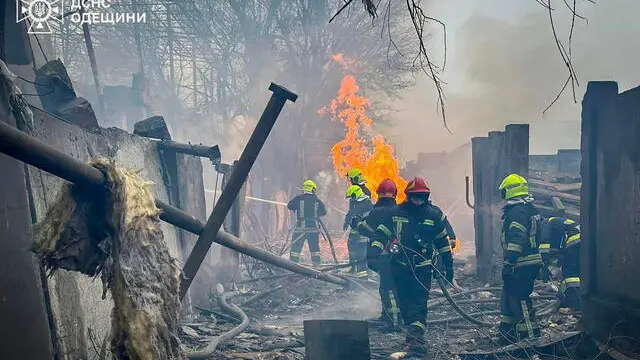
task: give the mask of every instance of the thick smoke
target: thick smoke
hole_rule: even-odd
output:
[[[588,21],[577,19],[572,44],[573,63],[578,74],[580,86],[576,88],[577,104],[573,103],[570,87],[560,98],[556,104],[543,115],[543,110],[553,101],[566,79],[567,73],[553,38],[547,10],[531,1],[522,1],[523,16],[496,10],[490,17],[475,13],[459,27],[450,30],[450,61],[444,77],[451,81],[447,88],[447,119],[454,136],[444,130],[435,106],[435,96],[431,84],[424,80],[407,97],[402,106],[406,109],[395,126],[398,148],[406,159],[415,158],[418,152],[436,152],[450,149],[469,140],[473,136],[484,136],[488,131],[501,130],[507,123],[531,123],[531,153],[555,153],[556,148],[579,147],[580,125],[580,103],[588,81],[599,80],[618,80],[622,91],[640,84],[640,74],[636,70],[640,47],[640,40],[636,36],[640,31],[640,24],[633,19],[640,11],[640,2],[632,0],[606,0],[594,4],[578,0],[578,10]],[[554,19],[559,37],[566,46],[572,17],[563,2],[555,1]],[[498,9],[505,0],[488,0],[477,6]],[[456,7],[467,1],[454,1],[440,7]],[[434,41],[432,45],[435,49],[439,44]]]

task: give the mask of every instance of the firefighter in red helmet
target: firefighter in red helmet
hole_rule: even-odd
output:
[[[421,355],[426,353],[424,336],[426,328],[427,306],[433,270],[432,257],[435,251],[440,255],[445,274],[436,271],[436,276],[444,275],[449,283],[453,278],[453,261],[444,222],[446,217],[439,208],[429,202],[430,189],[423,178],[417,177],[407,183],[405,191],[408,199],[385,217],[377,228],[370,248],[372,256],[378,256],[386,249],[391,255],[390,267],[397,293],[400,310],[404,323],[408,328],[404,351],[409,353]]]
[[[399,309],[397,305],[397,296],[391,274],[389,253],[386,251],[373,259],[371,251],[367,250],[367,263],[370,269],[379,273],[380,278],[379,287],[379,293],[381,298],[382,308],[381,315],[378,319],[374,319],[372,322],[378,324],[383,331],[394,331],[398,329],[399,325]],[[397,204],[396,205],[397,188],[394,182],[389,179],[385,179],[378,186],[376,190],[378,197],[377,201],[367,217],[359,219],[355,217],[352,221],[351,227],[357,229],[362,236],[369,238],[368,249],[371,249],[371,245],[375,230],[380,224],[383,218],[396,210]]]

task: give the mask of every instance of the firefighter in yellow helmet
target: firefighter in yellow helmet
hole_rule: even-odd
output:
[[[539,251],[543,260],[543,280],[557,280],[561,281],[561,305],[566,308],[579,311],[581,310],[580,288],[580,244],[581,238],[580,227],[578,223],[570,219],[561,217],[551,217],[542,221],[542,231],[541,242],[539,245]]]
[[[320,265],[321,261],[319,243],[319,237],[318,218],[327,214],[325,204],[316,196],[317,184],[311,180],[305,180],[302,186],[303,193],[296,196],[287,205],[288,209],[296,212],[296,223],[292,239],[293,243],[290,252],[290,260],[294,262],[299,262],[300,256],[305,240],[307,241],[311,255],[313,265]]]
[[[353,168],[348,171],[346,175],[352,185],[358,185],[363,191],[367,196],[371,197],[371,192],[366,185],[366,180],[365,180],[361,170],[356,168]]]
[[[368,271],[366,263],[367,250],[368,246],[368,238],[359,233],[358,228],[351,228],[348,238],[348,242],[349,262],[353,264],[350,271],[357,276],[363,278],[368,277]],[[369,195],[365,194],[361,187],[357,185],[351,185],[347,190],[345,196],[349,201],[349,210],[345,217],[343,229],[348,229],[352,221],[357,224],[361,218],[366,218],[373,206]]]
[[[499,327],[500,336],[498,340],[503,344],[507,344],[526,339],[536,338],[540,336],[540,329],[535,318],[535,314],[530,296],[533,291],[534,282],[541,269],[542,259],[538,249],[540,241],[540,228],[541,218],[538,212],[532,204],[533,199],[529,194],[528,184],[525,178],[517,174],[511,174],[506,176],[498,188],[502,196],[507,202],[503,209],[502,222],[502,242],[504,258],[502,275],[503,281],[503,289],[501,299],[501,319]]]

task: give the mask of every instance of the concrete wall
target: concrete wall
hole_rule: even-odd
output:
[[[476,255],[477,266],[476,272],[480,280],[491,283],[499,283],[501,279],[502,256],[501,233],[501,210],[504,203],[497,188],[505,176],[511,173],[517,173],[526,177],[529,169],[529,124],[512,124],[506,126],[504,132],[496,131],[490,132],[487,137],[476,137],[472,139],[473,175],[474,215]]]
[[[46,281],[47,290],[50,295],[49,304],[51,311],[56,342],[55,347],[62,359],[95,359],[110,329],[112,302],[111,298],[101,299],[102,287],[101,282],[76,273],[60,271]],[[101,129],[99,133],[88,132],[76,126],[52,117],[40,110],[33,108],[35,129],[31,135],[80,160],[87,161],[94,157],[103,156],[115,159],[118,165],[133,169],[140,170],[143,177],[153,182],[152,190],[156,197],[166,202],[170,202],[161,172],[161,160],[155,145],[151,141],[114,128],[108,129]],[[178,185],[183,209],[200,219],[204,219],[204,189],[202,183],[202,167],[199,160],[179,155],[178,168],[180,173],[187,174]],[[29,166],[28,171],[36,221],[43,220],[47,209],[55,200],[63,180]],[[185,254],[193,245],[193,238],[186,234],[180,234],[178,228],[163,222],[162,227],[164,237],[171,254],[180,261],[184,260]],[[203,294],[202,287],[195,287]]]
[[[640,272],[640,87],[619,94],[616,82],[590,82],[583,100],[582,121],[582,187],[581,198],[582,248],[582,262],[581,267],[585,300],[584,321],[588,332],[604,341],[612,335],[622,335],[640,340],[640,289],[637,276]],[[618,342],[621,348],[636,346],[636,351],[640,350],[636,340],[628,342]]]
[[[28,198],[27,182],[25,180],[25,165],[3,154],[0,154],[0,239],[0,359],[50,359],[54,357],[47,307],[46,294],[43,290],[40,267],[34,256],[26,250],[31,246],[31,230],[32,218]],[[7,93],[3,86],[0,90],[0,121],[16,126],[14,119],[9,114]]]

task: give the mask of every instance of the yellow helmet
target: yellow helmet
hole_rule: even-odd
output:
[[[353,168],[348,171],[346,175],[350,180],[352,184],[361,184],[365,182],[361,169]]]
[[[356,198],[356,199],[364,195],[364,192],[360,186],[356,185],[351,185],[347,190],[345,196],[345,198]]]
[[[510,174],[504,178],[498,188],[501,192],[504,199],[508,200],[517,196],[529,195],[528,183],[526,179],[520,175],[516,174]]]
[[[356,168],[352,168],[347,172],[346,176],[350,178],[353,178],[362,176],[362,171]]]
[[[310,180],[305,180],[302,186],[302,189],[304,192],[313,193],[316,191],[317,187],[316,183],[314,181]]]

